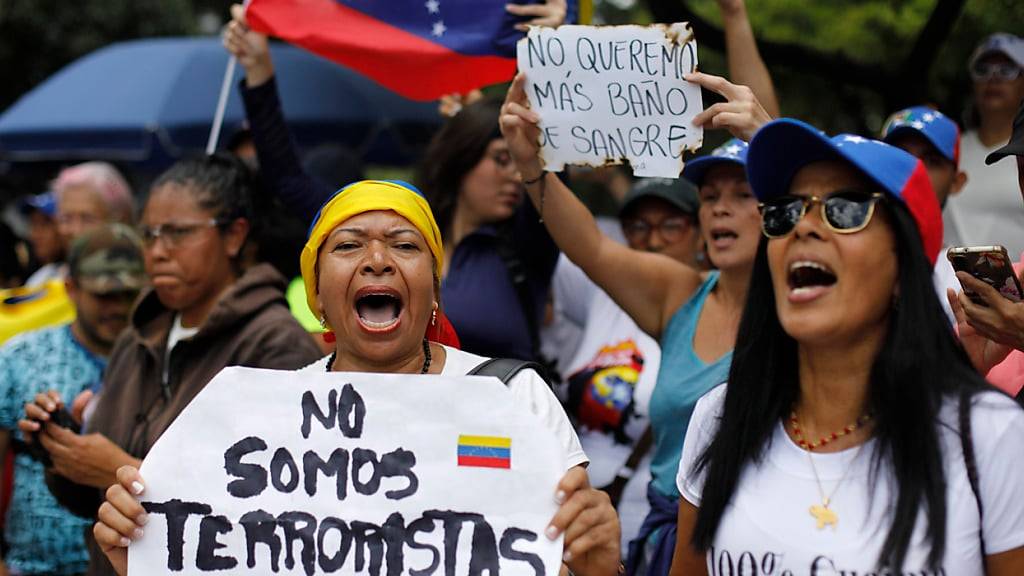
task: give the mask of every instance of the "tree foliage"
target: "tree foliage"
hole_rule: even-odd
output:
[[[1024,36],[1024,2],[1017,0],[833,0],[809,2],[805,0],[747,0],[748,13],[763,54],[775,81],[784,115],[803,118],[832,132],[839,130],[876,133],[887,114],[900,107],[928,102],[956,118],[964,117],[970,106],[970,85],[966,64],[972,51],[986,35],[1002,30]],[[720,19],[716,0],[647,0],[645,5],[654,21],[689,20],[695,24],[698,42],[707,50],[721,50],[724,46],[719,27]]]
[[[194,29],[195,13],[191,0],[80,0],[72,3],[56,0],[0,0],[0,68],[3,72],[3,80],[0,84],[0,110],[4,109],[21,95],[74,59],[115,41],[144,37],[188,34]]]

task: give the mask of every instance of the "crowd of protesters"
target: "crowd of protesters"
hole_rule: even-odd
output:
[[[798,119],[781,118],[772,78],[760,57],[742,0],[720,1],[729,66],[725,76],[696,72],[686,79],[722,96],[693,122],[731,134],[726,144],[687,162],[679,179],[636,179],[616,167],[547,173],[539,156],[538,114],[530,109],[520,73],[503,99],[446,97],[448,118],[427,148],[412,183],[364,179],[357,157],[342,148],[322,148],[303,159],[281,110],[267,38],[247,28],[243,7],[234,5],[223,43],[246,73],[239,86],[250,127],[238,151],[179,161],[154,180],[139,202],[117,167],[92,161],[61,170],[45,192],[20,198],[15,213],[27,224],[27,253],[12,250],[19,241],[4,226],[4,299],[0,306],[0,455],[4,473],[1,575],[125,574],[127,546],[144,535],[146,516],[136,498],[146,482],[137,471],[155,441],[223,367],[450,375],[475,374],[491,357],[530,361],[506,381],[514,403],[538,416],[565,448],[565,471],[548,537],[565,536],[565,571],[577,575],[800,574],[1024,575],[1024,503],[1015,487],[1024,471],[1024,301],[1013,297],[1014,278],[995,286],[951,265],[948,248],[1003,245],[1011,258],[1024,251],[1024,39],[1001,33],[986,38],[966,65],[974,90],[971,130],[963,130],[945,113],[924,104],[893,112],[879,134],[826,134]],[[565,12],[555,1],[532,9],[537,23],[555,24]],[[1011,265],[1006,252],[983,251],[992,268]],[[598,186],[607,210],[583,191]]]

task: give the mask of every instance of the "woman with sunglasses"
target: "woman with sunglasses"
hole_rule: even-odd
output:
[[[748,171],[752,188],[762,202],[763,230],[728,382],[700,399],[689,425],[678,474],[681,503],[673,574],[940,574],[1005,576],[1024,573],[1024,504],[1016,484],[1024,472],[1024,414],[1012,399],[986,385],[955,340],[932,286],[931,269],[942,242],[940,212],[923,163],[897,148],[857,136],[828,137],[805,123],[784,118],[762,127],[749,146]]]
[[[58,448],[51,451],[54,460],[66,461],[67,476],[56,476],[50,487],[62,504],[86,517],[95,515],[104,491],[116,482],[116,470],[124,464],[138,466],[154,443],[189,402],[223,367],[236,365],[294,370],[323,356],[312,339],[291,316],[284,297],[285,281],[268,263],[244,268],[240,258],[253,221],[248,170],[233,158],[212,157],[176,163],[153,183],[140,222],[146,271],[152,287],[141,295],[131,316],[129,327],[116,343],[104,373],[104,387],[80,437],[62,428],[45,427]],[[36,432],[64,402],[56,395],[38,395],[35,403],[26,405],[26,419],[19,424],[24,433]],[[111,574],[109,564],[92,544],[89,574]]]
[[[1002,245],[1014,256],[1024,251],[1024,207],[1021,203],[1012,163],[988,165],[984,160],[987,156],[1010,139],[1014,115],[1024,98],[1024,38],[1000,32],[987,38],[973,53],[968,69],[972,82],[973,104],[968,120],[969,124],[961,139],[960,167],[968,176],[961,193],[950,199],[944,211],[947,244],[955,246]]]
[[[717,269],[703,273],[666,255],[630,249],[603,235],[589,211],[554,175],[545,173],[538,156],[538,115],[529,109],[524,89],[525,78],[521,73],[513,82],[502,111],[501,128],[530,195],[552,237],[567,255],[634,320],[638,327],[661,344],[661,362],[650,402],[650,418],[653,435],[651,481],[647,494],[652,508],[631,547],[626,565],[629,574],[667,574],[673,550],[677,494],[675,477],[687,421],[698,398],[726,378],[759,236],[760,214],[743,170],[747,144],[735,139],[709,156],[690,162],[683,174],[699,189],[698,219],[708,258]],[[732,84],[721,78],[698,73],[687,78],[726,95],[728,102],[703,112],[694,122],[738,121],[731,129],[747,138],[769,118],[749,89]],[[718,117],[718,111],[736,112]]]
[[[439,278],[445,257],[440,231],[421,192],[404,183],[392,181],[360,181],[339,191],[318,211],[300,260],[308,305],[324,317],[334,337],[334,353],[305,368],[301,372],[359,372],[458,376],[467,374],[488,359],[442,345]],[[584,467],[587,461],[568,419],[549,387],[535,371],[524,368],[508,379],[509,402],[537,416],[537,423],[555,434],[565,454],[565,473],[554,497],[562,504],[545,533],[550,539],[565,534],[565,561],[574,574],[598,576],[616,575],[619,564],[618,522],[607,495],[589,487]],[[142,481],[136,469],[129,467],[119,470],[119,484],[110,489],[95,529],[97,540],[117,567],[124,569],[127,545],[141,535],[142,524],[136,522],[143,510],[132,494],[138,494],[132,483]]]

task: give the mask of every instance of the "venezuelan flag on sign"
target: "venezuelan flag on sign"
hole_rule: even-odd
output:
[[[511,467],[511,438],[505,437],[460,435],[457,448],[458,466],[497,468],[507,469]]]
[[[358,71],[403,96],[418,100],[432,100],[449,93],[463,93],[487,85],[510,80],[515,72],[515,44],[524,35],[513,27],[526,19],[506,13],[505,3],[540,3],[544,0],[251,0],[247,7],[247,20],[253,29],[285,40]],[[582,2],[586,14],[590,0],[568,0],[567,24],[578,21]]]

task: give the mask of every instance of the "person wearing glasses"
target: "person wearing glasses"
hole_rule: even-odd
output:
[[[1003,245],[1012,256],[1024,252],[1024,206],[1015,185],[1016,177],[1011,163],[986,165],[985,157],[1007,143],[1010,138],[1014,115],[1024,99],[1024,39],[1001,32],[988,37],[971,56],[969,69],[973,84],[974,107],[971,116],[973,128],[964,132],[961,142],[960,167],[968,176],[962,193],[950,199],[944,214],[947,244],[956,246]]]
[[[145,268],[151,287],[143,292],[132,313],[129,327],[116,343],[104,374],[104,386],[81,437],[61,429],[53,430],[50,453],[56,469],[72,471],[54,477],[50,487],[59,502],[86,517],[94,517],[105,489],[116,482],[115,471],[124,464],[138,466],[156,440],[191,400],[222,368],[231,365],[294,370],[323,357],[312,338],[291,316],[284,297],[285,279],[268,264],[259,264],[243,269],[240,257],[253,222],[248,170],[236,159],[216,156],[176,163],[153,183],[140,223]],[[54,394],[42,394],[25,407],[26,418],[18,427],[31,433],[68,399]],[[112,574],[110,567],[95,546],[90,546],[91,562],[88,574]],[[116,452],[92,450],[82,439],[99,436],[116,445]]]
[[[1019,496],[1018,480],[1024,472],[1024,413],[1011,398],[987,385],[970,363],[944,316],[932,283],[932,266],[942,244],[941,214],[924,165],[917,158],[888,144],[853,135],[827,136],[804,122],[784,118],[765,125],[752,139],[746,164],[751,186],[762,203],[763,229],[727,382],[699,400],[687,432],[677,478],[681,495],[673,575],[748,573],[795,574],[942,574],[1004,576],[1024,573],[1024,501]]]
[[[51,184],[56,202],[55,220],[58,226],[58,231],[64,242],[67,251],[78,236],[87,231],[109,222],[132,223],[133,219],[134,203],[131,189],[126,180],[114,166],[105,162],[86,162],[62,170]]]
[[[734,140],[704,159],[690,161],[682,174],[699,188],[698,220],[708,260],[716,269],[705,273],[663,254],[637,251],[618,243],[601,233],[591,213],[555,175],[545,173],[538,154],[539,116],[529,107],[524,88],[526,78],[521,72],[512,83],[501,114],[502,133],[531,198],[555,241],[568,257],[619,305],[643,332],[661,344],[661,361],[650,403],[652,434],[652,480],[647,491],[651,509],[630,549],[626,565],[627,573],[659,575],[668,571],[674,546],[675,517],[678,492],[674,481],[687,422],[698,398],[725,379],[732,357],[734,341],[760,234],[760,215],[744,171],[746,143]],[[696,117],[694,122],[724,128],[748,138],[770,118],[750,89],[733,84],[719,77],[696,73],[686,79],[721,92],[729,101],[713,106]]]

